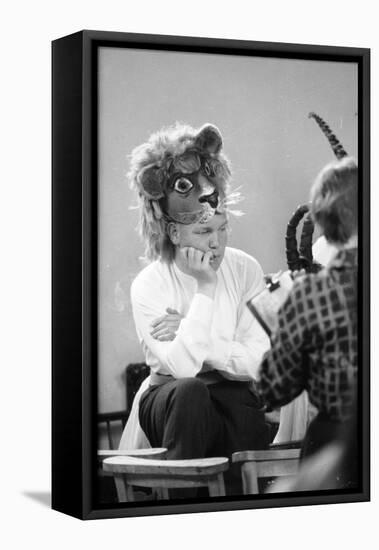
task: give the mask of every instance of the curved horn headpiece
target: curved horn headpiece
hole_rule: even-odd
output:
[[[309,272],[317,272],[320,268],[319,264],[313,261],[312,246],[312,238],[314,230],[314,224],[310,215],[308,205],[300,205],[292,216],[287,226],[286,239],[286,253],[288,266],[291,271],[295,270],[304,269]],[[340,160],[348,155],[344,148],[327,123],[318,115],[314,112],[310,112],[308,117],[314,119],[326,137],[337,159]],[[303,218],[303,226],[301,234],[299,251],[297,246],[296,231],[299,224]]]
[[[314,112],[310,112],[308,116],[309,118],[313,118],[317,123],[328,140],[330,144],[335,155],[339,160],[349,155],[344,149],[342,145],[327,123],[318,115]]]

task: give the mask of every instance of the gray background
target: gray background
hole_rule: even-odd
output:
[[[147,139],[151,132],[179,120],[197,127],[207,122],[215,123],[223,133],[225,151],[233,164],[233,187],[240,187],[245,200],[239,205],[246,215],[231,220],[232,230],[229,244],[242,249],[256,257],[266,273],[285,267],[284,234],[289,217],[297,205],[308,200],[310,186],[320,168],[334,158],[331,150],[314,121],[308,118],[308,111],[315,111],[329,123],[350,154],[357,156],[357,68],[355,64],[148,51],[116,48],[101,48],[99,60],[99,360],[99,411],[104,412],[125,408],[124,368],[128,363],[144,360],[135,333],[131,311],[129,293],[130,283],[143,266],[140,260],[143,248],[136,233],[137,212],[129,208],[136,202],[126,179],[129,164],[128,156],[133,148]]]

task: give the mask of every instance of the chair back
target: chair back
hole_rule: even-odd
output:
[[[107,447],[112,450],[117,448],[129,414],[126,410],[121,411],[117,411],[106,413],[99,413],[97,416],[98,427],[99,437],[103,440],[103,432],[102,430],[105,426],[106,434]]]
[[[134,398],[143,381],[150,373],[150,367],[143,363],[132,363],[127,365],[125,370],[126,386],[126,394],[127,410],[129,415],[131,410]]]

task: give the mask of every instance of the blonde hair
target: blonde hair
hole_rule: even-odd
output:
[[[358,166],[356,160],[351,157],[345,157],[342,159],[331,163],[324,167],[317,177],[311,189],[311,214],[313,219],[322,229],[326,239],[331,243],[340,244],[344,244],[357,232],[358,220]]]

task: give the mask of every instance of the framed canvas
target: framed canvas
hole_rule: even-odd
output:
[[[83,31],[52,42],[53,147],[53,273],[52,508],[79,518],[89,519],[363,501],[369,500],[369,345],[370,282],[369,277],[370,53],[368,49],[88,31]],[[345,160],[354,175],[356,200],[349,203],[357,218],[348,210],[326,228],[315,206],[316,186],[325,176],[325,166],[341,167]],[[279,381],[269,379],[292,340],[292,328],[279,347],[277,333],[290,322],[307,323],[297,306],[292,317],[270,328],[265,308],[270,306],[274,321],[280,319],[296,286],[306,290],[304,298],[316,320],[315,330],[302,331],[301,363],[288,376],[291,360],[284,359]],[[277,306],[255,299],[262,290],[271,298],[291,270],[291,287]],[[304,446],[316,418],[323,445],[309,457]],[[332,265],[342,250],[347,257],[355,249],[354,278],[340,275],[346,264]],[[328,302],[312,302],[316,285],[338,285]],[[328,258],[318,259],[315,246],[321,239],[337,247]],[[348,416],[340,416],[347,387],[352,396]],[[264,346],[250,341],[250,327],[267,338]],[[351,218],[348,237],[332,237]],[[309,231],[297,249],[296,236],[308,222]],[[345,480],[338,469],[342,462],[355,474]],[[238,406],[246,399],[244,414],[222,408]],[[258,425],[265,437],[250,443]],[[224,445],[224,440],[242,431],[241,439]],[[185,286],[173,290],[173,277]],[[168,418],[176,425],[168,436]],[[258,280],[248,279],[252,268]],[[153,321],[148,333],[144,322]],[[333,199],[337,183],[329,191]],[[294,381],[300,371],[301,383]]]

